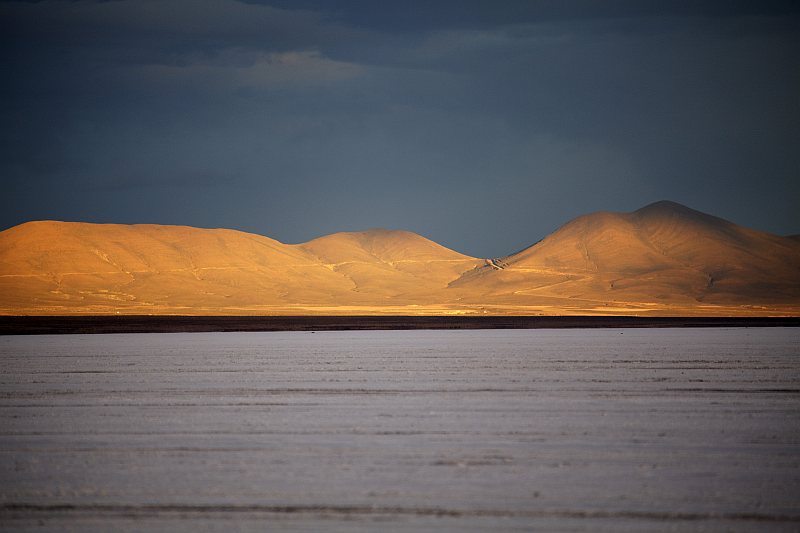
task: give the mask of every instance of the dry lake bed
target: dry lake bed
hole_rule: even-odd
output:
[[[703,328],[699,329],[597,329],[450,331],[379,331],[0,336],[0,529],[10,531],[337,531],[490,530],[593,531],[800,531],[800,328]]]

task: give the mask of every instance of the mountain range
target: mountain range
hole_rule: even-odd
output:
[[[629,213],[598,212],[576,218],[532,246],[501,258],[473,258],[449,249],[412,232],[380,229],[327,235],[302,244],[286,244],[264,236],[225,229],[202,229],[183,226],[99,224],[49,221],[29,222],[0,232],[0,315],[90,314],[271,315],[344,314],[446,315],[454,314],[714,316],[800,315],[800,237],[780,236],[743,227],[672,202],[661,201]]]

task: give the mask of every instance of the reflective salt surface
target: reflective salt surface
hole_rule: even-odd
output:
[[[0,527],[6,530],[228,531],[235,530],[371,530],[716,531],[797,531],[800,527],[800,329],[749,329],[538,330],[237,333],[11,337],[0,337]]]

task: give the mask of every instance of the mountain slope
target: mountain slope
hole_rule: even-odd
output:
[[[78,312],[235,313],[280,308],[282,313],[299,306],[335,308],[372,308],[377,306],[439,303],[447,298],[437,293],[464,271],[479,265],[483,261],[464,256],[410,232],[375,230],[368,232],[335,234],[298,245],[290,245],[262,236],[224,229],[202,229],[178,226],[100,224],[43,221],[26,223],[0,233],[0,313]]]
[[[631,213],[600,212],[576,218],[536,244],[513,255],[498,259],[475,273],[465,276],[454,284],[481,293],[483,298],[503,297],[505,302],[537,296],[580,299],[605,303],[614,302],[740,305],[800,301],[800,245],[795,240],[741,227],[729,222],[671,202],[657,202]]]
[[[92,224],[46,221],[28,223],[0,232],[0,314],[152,313],[157,314],[434,314],[467,313],[522,314],[652,314],[673,315],[800,314],[800,241],[749,229],[671,202],[659,202],[630,213],[601,212],[578,217],[529,248],[502,258],[484,260],[465,256],[411,232],[381,229],[332,234],[301,244],[288,245],[266,237],[231,230],[151,225]]]
[[[333,302],[347,286],[347,279],[320,265],[309,253],[268,238],[230,230],[209,230],[176,226],[96,224],[54,222],[47,221],[24,224],[0,233],[0,283],[4,307],[106,307],[110,305],[121,307],[140,306],[158,308],[230,307],[286,302]]]
[[[484,261],[455,252],[412,232],[394,230],[374,229],[363,232],[344,232],[325,236],[297,246],[318,258],[322,263],[352,280],[358,290],[378,295],[384,298],[415,295],[415,303],[433,303],[442,297],[435,294],[466,271],[481,265]]]

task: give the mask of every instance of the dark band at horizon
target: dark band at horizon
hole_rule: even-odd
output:
[[[349,316],[93,316],[0,316],[0,335],[136,333],[306,331],[457,329],[550,329],[583,328],[652,328],[675,327],[800,327],[800,317],[638,317],[616,316]]]

